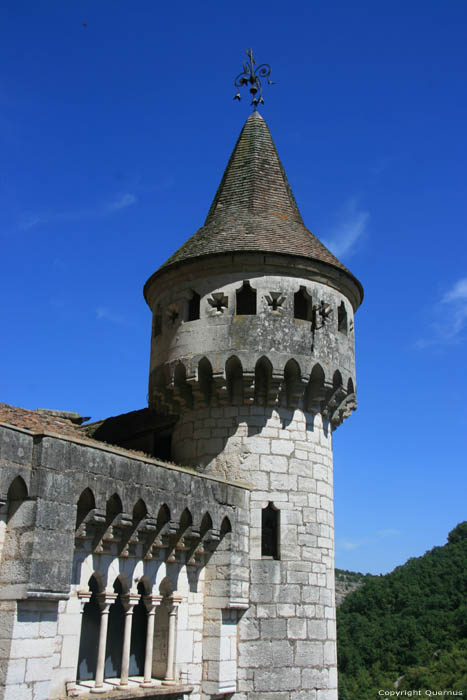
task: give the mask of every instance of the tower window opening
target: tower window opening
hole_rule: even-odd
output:
[[[186,305],[185,321],[189,322],[192,321],[200,319],[200,295],[196,292],[192,290],[192,295]]]
[[[265,558],[271,558],[277,560],[280,558],[279,553],[279,519],[280,513],[273,503],[269,502],[268,506],[262,509],[262,526],[261,549],[261,556]]]
[[[256,315],[256,291],[251,286],[249,281],[244,281],[242,286],[236,293],[236,315]]]
[[[347,321],[347,312],[343,301],[338,308],[338,331],[346,335],[347,335],[348,326]]]
[[[154,337],[156,337],[160,335],[162,331],[162,313],[161,309],[160,304],[158,304],[155,311],[153,319],[153,333]]]
[[[294,294],[294,318],[299,320],[312,321],[312,299],[306,290],[305,287],[301,286],[299,291]]]

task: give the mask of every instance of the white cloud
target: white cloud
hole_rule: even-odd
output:
[[[117,211],[132,205],[137,202],[137,198],[134,194],[130,193],[125,193],[119,197],[114,201],[106,205],[106,211],[110,213]]]
[[[360,547],[363,543],[364,542],[356,542],[344,539],[345,540],[338,540],[336,544],[338,548],[343,549],[349,551],[351,551]]]
[[[375,544],[380,540],[390,536],[394,536],[402,534],[401,531],[393,528],[385,528],[375,532],[373,536],[361,539],[362,540],[353,540],[345,538],[336,540],[336,548],[342,550],[351,551],[359,548],[363,546]]]
[[[104,320],[119,324],[124,324],[125,320],[123,316],[116,314],[107,307],[101,306],[96,308],[95,312],[98,320]]]
[[[378,530],[376,534],[380,537],[382,538],[390,536],[394,536],[402,534],[400,530],[395,529],[391,528],[385,528],[387,529]]]
[[[459,280],[454,285],[444,296],[442,300],[443,303],[449,303],[455,301],[463,300],[467,301],[467,277]]]
[[[365,232],[370,216],[369,212],[359,209],[357,199],[354,197],[348,200],[337,224],[329,236],[322,242],[338,257],[342,257],[351,253],[359,240]]]
[[[28,230],[38,225],[46,224],[54,222],[77,221],[110,215],[123,209],[137,202],[137,197],[131,193],[125,193],[120,195],[112,201],[92,208],[85,208],[73,210],[55,211],[44,211],[41,213],[25,213],[21,215],[18,224],[20,229],[24,230]]]
[[[433,307],[431,326],[431,337],[418,340],[416,346],[420,348],[424,348],[436,345],[447,345],[457,343],[464,339],[464,332],[467,328],[467,276],[456,281],[452,286]]]

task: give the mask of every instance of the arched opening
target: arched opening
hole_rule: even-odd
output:
[[[185,508],[181,515],[179,525],[179,532],[181,536],[193,523],[192,515],[189,509]]]
[[[212,519],[209,513],[207,513],[209,512],[205,513],[201,521],[200,530],[200,534],[201,538],[210,530],[212,529],[213,525]]]
[[[232,532],[232,528],[231,523],[228,517],[226,515],[222,520],[220,532],[221,533],[221,537],[227,534]]]
[[[147,628],[147,612],[143,597],[150,592],[146,591],[144,583],[140,581],[137,586],[137,590],[140,596],[138,603],[133,610],[132,629],[130,651],[129,676],[144,676],[144,668]]]
[[[241,362],[236,356],[232,356],[227,360],[225,368],[227,388],[229,397],[229,401],[231,405],[236,405],[238,406],[243,404],[243,370]]]
[[[133,509],[132,517],[133,523],[136,526],[146,517],[147,513],[147,509],[145,504],[143,500],[139,499],[135,505]]]
[[[299,290],[294,295],[294,318],[299,320],[312,321],[312,297],[309,295],[304,286],[301,286]]]
[[[185,314],[185,321],[188,322],[200,319],[200,302],[201,298],[199,294],[195,291],[191,289],[191,298],[187,301],[186,305]]]
[[[284,371],[284,378],[286,402],[288,408],[294,408],[297,406],[300,395],[300,391],[301,385],[300,381],[301,377],[301,372],[298,363],[292,359],[287,362]]]
[[[7,517],[7,522],[8,524],[25,500],[28,498],[28,493],[26,485],[21,476],[17,476],[11,483],[7,493],[8,508]]]
[[[97,597],[99,590],[99,585],[96,577],[93,575],[89,580],[88,585],[91,596],[88,601],[84,606],[82,614],[80,642],[78,659],[77,680],[90,680],[95,678],[97,663],[97,656],[100,622],[101,613]]]
[[[169,522],[171,517],[170,510],[166,504],[164,504],[160,507],[157,518],[157,523],[158,529],[162,528],[163,526]]]
[[[95,507],[95,501],[94,496],[90,488],[85,488],[78,499],[77,508],[76,524],[75,529],[77,529],[84,521],[86,517]]]
[[[354,384],[351,378],[349,378],[347,385],[347,390],[348,394],[352,394],[355,392],[354,385]]]
[[[161,305],[157,303],[156,308],[153,317],[153,336],[155,337],[159,336],[162,332],[162,312]]]
[[[117,596],[113,604],[110,606],[109,613],[104,676],[107,678],[119,677],[121,673],[122,651],[122,645],[124,633],[125,615],[125,610],[122,601],[123,587],[120,578],[117,578],[114,583],[113,588]]]
[[[256,315],[256,290],[252,288],[249,281],[244,281],[242,287],[236,291],[236,315]]]
[[[183,403],[183,405],[191,408],[192,404],[192,391],[186,380],[186,369],[183,363],[179,362],[175,367],[174,376],[174,397]]]
[[[213,384],[213,375],[212,366],[208,359],[204,357],[200,361],[198,367],[198,378],[200,390],[207,405],[211,403]]]
[[[315,364],[311,373],[306,395],[306,411],[315,411],[319,409],[320,403],[324,398],[324,388],[325,374],[320,364]]]
[[[106,507],[106,521],[107,525],[111,525],[115,519],[123,510],[122,502],[118,494],[113,494],[107,502]]]
[[[341,374],[339,370],[336,370],[333,376],[333,385],[334,389],[336,389],[341,386],[343,385],[342,375]]]
[[[254,402],[259,405],[263,406],[267,405],[268,398],[271,385],[272,375],[272,366],[270,362],[266,357],[262,357],[257,361],[255,368],[255,379]]]
[[[277,560],[280,558],[279,553],[279,522],[280,512],[270,501],[266,507],[262,509],[261,551],[261,556],[265,558],[271,558]]]
[[[348,328],[347,313],[344,302],[341,302],[338,308],[338,331],[346,335],[347,335]]]

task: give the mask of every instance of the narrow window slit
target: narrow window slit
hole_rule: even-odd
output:
[[[262,509],[262,522],[261,555],[264,558],[271,558],[277,560],[280,558],[279,553],[279,519],[280,515],[279,511],[272,502],[269,502],[268,506]]]

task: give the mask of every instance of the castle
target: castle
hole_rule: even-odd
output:
[[[204,225],[146,282],[144,294],[153,315],[148,408],[85,426],[78,415],[0,405],[0,698],[4,700],[45,700],[69,697],[170,698],[253,700],[337,700],[332,469],[332,431],[356,408],[353,316],[364,296],[359,281],[306,229],[264,119],[255,110],[243,126]]]

